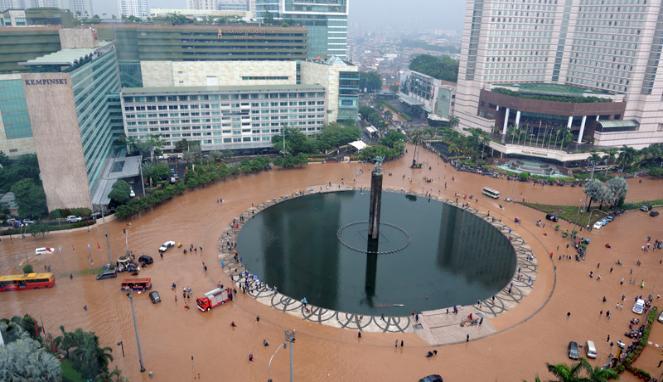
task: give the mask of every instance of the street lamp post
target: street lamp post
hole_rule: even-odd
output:
[[[127,295],[128,299],[129,298],[133,323],[137,346],[139,360],[140,370],[141,373],[146,371],[145,370],[143,361],[142,350],[138,331],[133,300],[133,293],[130,291]]]
[[[105,208],[102,204],[101,208],[102,218],[102,224],[104,225],[105,233],[106,245],[107,249],[108,263],[112,265],[113,262],[112,257],[112,252],[110,244],[108,229],[108,227],[105,221]]]
[[[289,342],[290,364],[290,382],[294,382],[294,360],[293,353],[294,349],[293,348],[295,340],[295,334],[294,330],[293,330],[288,329],[284,331],[285,340],[288,344]]]
[[[122,356],[124,359],[125,355],[124,349],[123,342],[121,339],[118,343],[117,341],[117,346],[120,346],[121,348]]]

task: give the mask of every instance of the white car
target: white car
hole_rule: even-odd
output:
[[[35,249],[35,255],[39,255],[50,254],[54,253],[55,249],[50,247],[41,247]]]
[[[82,217],[73,215],[70,215],[66,217],[65,220],[67,223],[74,223],[82,221]]]
[[[663,311],[662,311],[658,318],[658,321],[661,323],[663,323]]]
[[[134,198],[136,195],[133,189],[134,188],[130,188],[130,191],[129,196],[132,198]]]
[[[603,227],[603,223],[602,225],[601,222],[596,222],[593,226],[594,229],[599,230]]]
[[[173,241],[167,241],[163,243],[159,249],[159,252],[165,252],[169,249],[175,246],[176,243]]]
[[[632,309],[633,313],[640,314],[642,314],[644,311],[645,305],[645,301],[642,299],[637,299]]]

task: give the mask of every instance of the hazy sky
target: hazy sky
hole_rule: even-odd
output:
[[[363,30],[420,30],[437,29],[456,30],[461,31],[463,19],[465,0],[351,0],[351,13],[350,20],[351,28]],[[94,12],[100,14],[105,13],[109,14],[117,13],[117,6],[118,0],[93,0]],[[184,8],[187,0],[148,0],[151,8]]]

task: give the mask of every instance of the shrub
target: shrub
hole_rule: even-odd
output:
[[[33,272],[33,266],[30,264],[25,264],[22,268],[24,274],[34,273]]]
[[[520,172],[518,176],[520,181],[521,181],[525,182],[529,180],[530,176],[530,173],[526,172]]]
[[[662,178],[663,176],[663,167],[656,167],[649,169],[648,174],[648,175],[653,177]]]

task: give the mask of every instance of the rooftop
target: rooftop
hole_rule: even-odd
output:
[[[122,88],[122,95],[130,95],[134,94],[138,95],[147,94],[171,94],[194,93],[228,92],[247,91],[269,91],[292,90],[325,90],[321,85],[296,85],[264,85],[242,86],[209,86],[165,87],[152,87],[130,88]]]
[[[102,23],[95,26],[98,29],[133,30],[154,30],[170,32],[191,31],[197,31],[232,32],[255,33],[263,33],[267,32],[274,33],[290,33],[294,32],[301,33],[306,33],[306,28],[297,26],[282,27],[268,26],[262,26],[257,24],[241,25],[209,25],[191,24],[183,25],[161,24],[131,23]]]
[[[106,46],[111,43],[99,40],[97,48],[73,49],[62,49],[56,52],[45,55],[25,62],[25,65],[31,66],[34,65],[67,65],[72,66],[77,64],[84,60],[92,57],[97,52],[98,48]]]
[[[495,84],[495,86],[512,88],[517,89],[518,92],[527,93],[546,95],[577,96],[585,94],[604,95],[614,94],[607,91],[562,84],[544,83],[512,83],[508,84]]]

